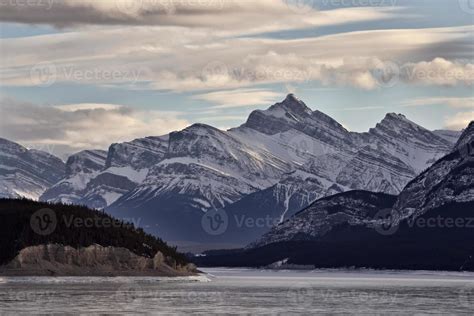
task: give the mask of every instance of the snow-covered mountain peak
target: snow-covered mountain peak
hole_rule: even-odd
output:
[[[252,112],[248,118],[246,123],[240,127],[253,129],[265,134],[270,135],[286,132],[292,129],[297,130],[311,136],[319,134],[340,134],[339,136],[348,133],[344,127],[336,121],[327,115],[319,111],[313,111],[302,101],[297,98],[291,93],[283,101],[273,105],[266,110],[257,110]]]
[[[452,143],[444,138],[411,121],[402,114],[388,113],[382,121],[376,125],[376,127],[369,130],[370,135],[384,138],[388,137],[391,143],[395,139],[406,142],[412,143],[416,143],[423,146],[438,147],[442,147],[445,152],[448,152],[452,147]]]
[[[174,132],[169,135],[173,135],[174,136],[180,134],[184,135],[187,134],[206,135],[207,133],[218,134],[222,134],[225,132],[207,124],[200,123],[196,123],[191,125],[180,131]]]
[[[232,136],[226,132],[205,124],[194,124],[180,131],[170,133],[169,140],[169,146],[166,158],[181,157],[189,157],[200,158],[207,156],[214,159],[220,153],[227,153],[231,147],[238,148],[242,145]]]
[[[379,123],[378,123],[376,129],[377,127],[388,128],[394,128],[398,130],[403,129],[408,129],[406,128],[413,130],[413,129],[417,130],[421,128],[423,128],[422,127],[406,118],[406,116],[402,114],[391,113],[387,113],[383,120]]]
[[[270,107],[266,112],[272,114],[279,115],[283,113],[291,116],[292,115],[298,116],[298,117],[310,115],[312,114],[312,110],[308,107],[307,107],[305,103],[292,94],[288,94],[286,98],[281,102],[275,104]]]

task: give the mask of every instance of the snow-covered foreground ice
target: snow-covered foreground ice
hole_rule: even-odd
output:
[[[0,278],[0,314],[51,313],[129,313],[166,314],[267,314],[319,314],[336,313],[365,315],[370,314],[423,314],[431,312],[445,314],[459,314],[471,312],[474,308],[474,273],[431,272],[367,271],[320,270],[312,271],[267,271],[244,269],[203,269],[208,276],[185,278],[133,278],[128,277],[114,278]]]

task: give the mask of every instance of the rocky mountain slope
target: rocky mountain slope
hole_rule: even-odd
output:
[[[442,134],[429,131],[398,114],[391,113],[367,133],[356,133],[348,131],[338,122],[321,112],[312,110],[302,101],[290,94],[282,101],[264,110],[253,111],[246,122],[239,127],[224,131],[202,124],[195,124],[183,130],[159,137],[148,137],[110,146],[107,154],[90,151],[76,154],[77,164],[88,164],[97,159],[93,168],[86,167],[67,173],[63,179],[40,197],[43,201],[78,203],[105,210],[119,217],[139,217],[151,232],[160,233],[168,240],[209,241],[210,235],[201,228],[201,220],[206,211],[223,209],[230,219],[243,214],[253,220],[269,217],[281,222],[319,198],[346,191],[361,189],[397,195],[407,183],[435,161],[450,151],[454,143],[445,130]],[[228,236],[218,236],[223,241],[244,244],[266,231],[271,227],[235,227],[230,223]]]
[[[57,182],[64,176],[65,168],[65,164],[58,158],[45,152],[37,150],[30,150],[16,143],[0,138],[0,197],[26,197],[36,199],[48,188]]]
[[[225,132],[200,124],[196,124],[180,132],[170,134],[168,148],[163,160],[151,168],[145,180],[132,191],[122,196],[107,209],[118,217],[138,216],[148,223],[155,223],[162,228],[153,228],[167,238],[182,238],[209,242],[209,238],[232,243],[243,244],[253,237],[266,231],[271,227],[237,227],[235,220],[229,222],[230,227],[225,234],[217,237],[210,236],[201,228],[201,220],[205,211],[222,208],[231,220],[243,214],[254,220],[267,217],[283,220],[321,197],[353,189],[364,189],[393,194],[398,194],[404,186],[420,172],[449,151],[454,144],[410,121],[401,115],[389,114],[374,128],[367,133],[354,133],[348,131],[333,119],[318,111],[313,111],[293,95],[288,95],[285,100],[263,111],[253,111],[244,125]],[[183,226],[183,232],[169,232],[168,227]]]
[[[76,203],[99,209],[107,207],[124,194],[132,190],[145,179],[150,167],[163,159],[168,143],[168,136],[161,137],[148,137],[123,143],[112,144],[107,152],[97,151],[85,151],[72,155],[73,161],[69,161],[65,164],[75,163],[76,167],[71,172],[67,172],[65,178],[54,186],[40,197],[40,201]],[[92,168],[86,165],[95,164]],[[84,163],[84,167],[79,166]],[[85,170],[77,170],[83,168]]]
[[[373,225],[374,216],[379,211],[387,209],[397,223],[411,217],[418,217],[432,210],[451,203],[461,203],[474,201],[474,153],[472,149],[474,144],[474,123],[471,123],[461,136],[453,151],[440,159],[413,180],[409,182],[396,199],[386,197],[382,200],[392,202],[372,207],[368,202],[370,196],[363,195],[363,199],[358,198],[359,193],[355,191],[336,195],[321,199],[283,223],[274,228],[253,245],[253,247],[284,241],[294,240],[296,238],[316,238],[327,233],[326,228],[337,225],[328,209],[336,209],[338,218],[348,216],[346,209],[355,207],[355,210],[351,210],[351,218],[345,221],[353,225]]]
[[[288,241],[309,240],[316,240],[322,237],[339,225],[367,225],[372,222],[379,211],[392,208],[396,200],[396,196],[366,191],[350,191],[323,198],[318,200],[288,220],[275,227],[256,242],[248,247],[261,247],[269,244]]]
[[[414,179],[408,183],[397,197],[364,191],[351,191],[320,199],[274,228],[244,250],[232,253],[221,253],[202,260],[205,264],[230,265],[247,260],[254,265],[268,264],[280,260],[295,264],[313,264],[319,267],[330,267],[351,266],[404,269],[474,269],[472,255],[474,248],[468,241],[474,238],[472,227],[472,210],[474,202],[474,121],[463,132],[453,151],[440,159]]]
[[[44,192],[41,197],[41,201],[58,202],[69,204],[87,204],[86,201],[88,190],[88,185],[91,179],[95,178],[104,168],[107,156],[107,152],[100,150],[87,150],[71,155],[66,162],[66,169],[65,178],[55,184]]]

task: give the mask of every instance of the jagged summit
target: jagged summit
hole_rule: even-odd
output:
[[[401,114],[393,113],[387,113],[384,118],[378,125],[386,126],[388,127],[399,126],[415,128],[421,127],[419,125],[415,123],[408,119],[405,115]]]
[[[288,94],[286,98],[281,102],[275,104],[271,106],[268,110],[270,112],[283,110],[289,113],[303,116],[312,114],[312,110],[302,101],[299,99],[293,94]]]
[[[181,131],[175,132],[173,133],[188,132],[194,132],[192,133],[199,131],[210,131],[223,132],[220,130],[210,125],[202,123],[195,123],[187,127]]]
[[[369,130],[369,134],[371,134],[379,137],[400,138],[404,138],[407,140],[413,140],[418,139],[419,142],[428,145],[444,146],[446,151],[451,150],[452,144],[448,140],[432,132],[410,120],[404,114],[387,113],[383,120],[374,127]]]
[[[327,127],[337,133],[344,134],[348,132],[337,121],[325,114],[319,111],[313,111],[302,101],[293,94],[288,94],[286,98],[282,101],[273,105],[266,110],[256,110],[251,113],[247,121],[242,127],[253,129],[268,135],[272,135],[293,129],[303,131],[311,135],[320,132],[319,129]]]

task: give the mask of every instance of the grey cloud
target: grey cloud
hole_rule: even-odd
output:
[[[253,32],[298,28],[318,25],[347,23],[351,22],[386,18],[391,12],[390,8],[342,8],[320,13],[315,10],[303,13],[291,10],[286,0],[262,0],[256,1],[242,0],[111,0],[0,0],[0,21],[30,24],[43,24],[52,25],[59,28],[86,25],[127,25],[205,27],[221,30],[226,29],[233,32],[244,29]]]
[[[179,130],[188,125],[187,121],[180,119],[176,113],[137,110],[129,107],[97,107],[89,109],[85,108],[77,110],[63,109],[47,105],[42,106],[24,102],[9,98],[1,98],[0,103],[0,136],[37,149],[44,149],[62,157],[67,154],[84,149],[99,148],[106,149],[113,142],[125,141],[140,137],[162,135],[174,130]]]

